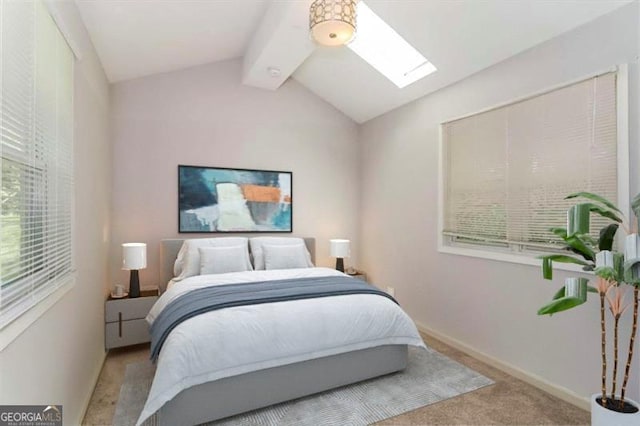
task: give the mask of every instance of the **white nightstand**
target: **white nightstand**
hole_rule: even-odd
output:
[[[150,336],[148,330],[148,325],[145,319],[151,308],[158,298],[158,288],[141,291],[141,297],[136,298],[108,299],[105,303],[105,347],[107,350],[113,348],[133,345],[150,341]]]
[[[346,274],[349,275],[351,277],[362,280],[366,282],[367,282],[366,272],[360,270],[356,270],[354,274]]]

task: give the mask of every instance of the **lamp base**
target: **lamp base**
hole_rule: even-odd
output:
[[[343,258],[337,258],[336,261],[336,269],[339,271],[344,273],[344,263]]]
[[[140,297],[139,273],[139,271],[137,270],[131,270],[130,273],[129,296],[131,298],[135,298]]]

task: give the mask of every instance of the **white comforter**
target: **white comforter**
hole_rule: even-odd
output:
[[[137,424],[141,423],[184,389],[210,381],[254,371],[336,354],[388,344],[406,344],[425,347],[412,321],[405,312],[389,299],[375,295],[345,295],[331,297],[235,307],[209,312],[184,321],[173,330],[166,340],[159,355],[155,377],[147,400]],[[173,285],[158,299],[146,319],[151,325],[157,316],[172,300],[193,289],[209,286],[243,282],[337,275],[344,275],[331,268],[309,268],[307,269],[256,271],[190,277]]]

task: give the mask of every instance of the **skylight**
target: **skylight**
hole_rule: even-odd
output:
[[[436,67],[432,64],[419,52],[405,40],[391,27],[370,9],[364,2],[360,1],[357,6],[357,34],[353,42],[347,44],[349,48],[400,88],[404,87],[436,71]]]

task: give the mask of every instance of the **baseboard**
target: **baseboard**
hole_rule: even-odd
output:
[[[81,417],[74,423],[69,424],[82,424],[85,417],[94,392],[96,387],[103,367],[107,356],[107,351],[103,351],[101,357],[100,362],[96,363],[97,367],[94,373],[93,386],[92,384],[91,390],[83,402],[82,407]]]
[[[570,390],[552,383],[534,374],[532,374],[510,364],[479,351],[472,347],[458,340],[445,335],[417,321],[415,321],[417,327],[421,332],[445,343],[481,361],[529,384],[560,399],[580,408],[589,411],[590,409],[590,403],[589,399],[581,396]]]

